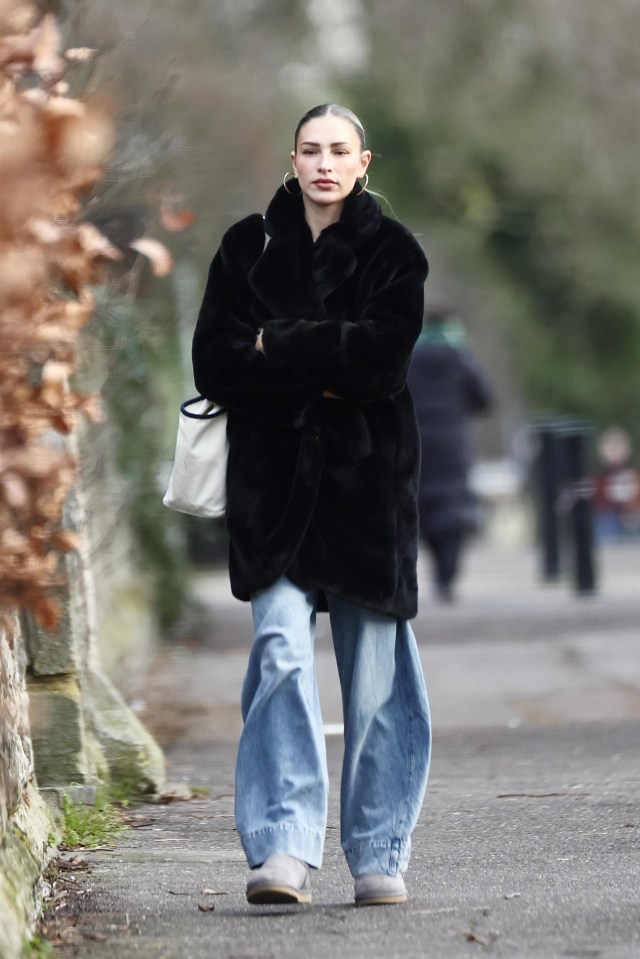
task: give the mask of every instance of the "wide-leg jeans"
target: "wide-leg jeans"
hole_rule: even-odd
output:
[[[408,622],[383,615],[328,594],[329,614],[342,695],[345,739],[340,798],[342,847],[353,877],[371,872],[392,875],[405,871],[410,857],[411,837],[424,798],[430,758],[431,736],[427,695],[415,638]],[[317,593],[299,588],[285,577],[253,596],[252,601],[255,635],[242,692],[243,731],[239,745],[236,770],[236,823],[249,865],[254,868],[275,852],[290,854],[317,868],[321,866],[327,817],[328,778],[324,734],[315,672],[314,651]]]

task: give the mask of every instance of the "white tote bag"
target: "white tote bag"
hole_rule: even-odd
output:
[[[228,451],[226,410],[205,398],[198,396],[181,404],[174,463],[167,491],[163,499],[164,505],[177,511],[203,517],[219,517],[224,514],[226,506],[226,479]]]

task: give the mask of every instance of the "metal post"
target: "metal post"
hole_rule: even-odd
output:
[[[588,428],[577,426],[567,432],[564,439],[566,454],[567,477],[572,495],[572,503],[570,511],[574,552],[574,581],[577,592],[581,594],[590,594],[596,590],[596,573],[594,557],[594,542],[592,508],[591,502],[593,485],[588,468]]]
[[[545,425],[538,430],[540,444],[539,449],[539,511],[542,558],[542,576],[545,581],[555,581],[560,575],[559,527],[556,508],[560,485],[560,476],[558,450],[556,433],[552,425]]]

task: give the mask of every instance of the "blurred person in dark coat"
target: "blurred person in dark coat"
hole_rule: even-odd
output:
[[[422,453],[418,502],[420,538],[431,558],[433,581],[437,596],[444,601],[453,601],[454,585],[459,572],[461,555],[466,540],[478,527],[478,506],[468,483],[473,459],[470,424],[470,417],[485,414],[493,405],[492,391],[487,378],[466,347],[464,329],[460,321],[446,309],[432,309],[425,313],[423,329],[414,349],[408,379],[419,425]]]

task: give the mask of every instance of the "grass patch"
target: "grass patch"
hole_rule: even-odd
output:
[[[136,790],[135,786],[126,782],[120,782],[116,783],[110,783],[107,788],[107,796],[110,803],[120,807],[126,808],[140,798],[140,794]]]
[[[211,791],[211,787],[194,785],[188,787],[195,797],[205,797],[210,795]]]
[[[29,941],[25,943],[23,950],[23,955],[24,959],[53,959],[54,955],[53,948],[50,942],[43,939],[38,935],[34,935]]]
[[[80,847],[89,848],[112,844],[115,840],[126,828],[120,815],[105,794],[98,792],[94,805],[75,804],[67,794],[63,796],[62,804],[63,814],[62,843],[65,848],[72,849]]]

